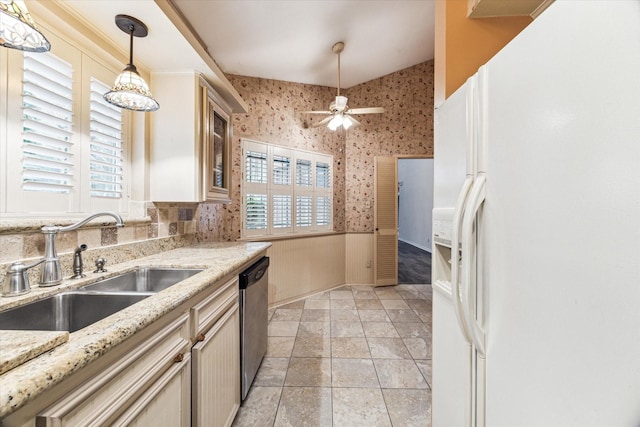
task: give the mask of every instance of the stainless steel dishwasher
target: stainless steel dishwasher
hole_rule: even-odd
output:
[[[267,349],[268,331],[268,277],[269,257],[264,257],[241,273],[239,279],[240,317],[241,397],[244,402]]]

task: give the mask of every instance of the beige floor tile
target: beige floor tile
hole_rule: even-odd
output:
[[[350,310],[337,310],[339,309],[333,310],[332,308],[331,313],[331,321],[361,321],[357,310],[354,309]]]
[[[271,321],[268,326],[268,336],[296,336],[298,328],[300,322],[296,321]]]
[[[344,290],[340,289],[338,290],[334,290],[330,291],[330,299],[346,299],[350,300],[354,298],[353,294],[351,290]]]
[[[391,322],[385,310],[368,310],[364,309],[362,310],[358,310],[359,314],[360,320],[364,322]]]
[[[371,309],[380,310],[384,309],[384,308],[381,303],[378,299],[357,299],[355,300],[356,304],[356,308],[360,310],[361,309]]]
[[[409,309],[387,309],[387,313],[393,322],[420,322],[420,318],[415,314],[413,310]]]
[[[301,337],[330,337],[330,322],[300,322],[297,335]]]
[[[371,356],[368,344],[366,338],[339,337],[331,338],[331,356],[335,358],[370,358]]]
[[[315,294],[305,299],[306,300],[329,299],[330,295],[330,292],[328,291],[324,292],[323,292]]]
[[[303,322],[329,322],[331,319],[331,310],[319,309],[304,309],[300,320]]]
[[[277,308],[272,318],[272,321],[299,321],[301,317],[303,309],[289,309]]]
[[[328,298],[326,299],[309,299],[305,300],[304,307],[304,309],[325,309],[327,310],[331,308],[330,301]]]
[[[351,285],[349,286],[353,292],[360,291],[373,291],[373,287],[369,285]]]
[[[425,427],[431,425],[431,396],[429,390],[391,389],[383,389],[382,391],[389,415],[394,426],[411,427]]]
[[[401,300],[402,298],[398,292],[394,289],[376,288],[374,291],[377,295],[379,299],[399,299]]]
[[[300,300],[292,302],[283,305],[275,308],[279,309],[303,309],[304,307],[304,300]]]
[[[268,309],[268,317],[267,321],[270,321],[272,318],[275,312],[275,309]]]
[[[263,360],[254,380],[253,385],[258,386],[283,386],[289,362],[289,358],[269,358],[265,357]]]
[[[324,427],[332,425],[332,403],[331,388],[307,387],[285,387],[282,392],[281,398],[274,426],[279,427]]]
[[[380,387],[375,369],[371,359],[352,359],[332,358],[332,387],[358,387],[371,388]]]
[[[430,343],[426,341],[422,338],[402,338],[411,355],[415,359],[426,359],[431,357],[431,349]]]
[[[432,313],[430,312],[417,312],[417,315],[422,322],[426,324],[431,325],[432,321]]]
[[[290,358],[289,366],[285,381],[285,386],[296,386],[327,387],[331,386],[331,358],[295,358]]]
[[[282,390],[282,387],[266,387],[252,386],[248,395],[237,415],[233,423],[233,427],[269,427],[273,425],[275,419]]]
[[[331,341],[329,337],[320,337],[298,336],[296,339],[292,354],[292,357],[331,357]]]
[[[360,321],[331,321],[331,337],[363,337],[365,336],[362,325]]]
[[[400,299],[381,299],[380,301],[384,308],[387,309],[400,309],[409,310],[410,308],[406,302],[404,300]]]
[[[426,325],[420,322],[397,322],[393,324],[401,337],[418,338],[422,338],[426,340],[430,341],[432,336],[430,331]]]
[[[395,328],[392,323],[384,322],[362,322],[362,324],[366,337],[384,337],[395,338],[399,336]]]
[[[333,404],[333,425],[337,427],[390,427],[391,423],[387,411],[382,392],[379,388],[332,388]]]
[[[356,304],[354,299],[332,299],[334,300],[330,300],[330,306],[331,310],[351,310],[356,309]]]
[[[295,337],[278,337],[274,336],[268,338],[267,351],[265,357],[290,357],[291,355],[295,340]]]
[[[404,301],[409,305],[409,307],[417,311],[422,311],[431,312],[432,308],[432,304],[431,301],[429,301],[421,299],[408,299]]]
[[[419,369],[413,360],[400,360],[378,359],[373,359],[374,363],[379,380],[382,388],[404,388],[419,389],[428,388],[428,385]]]
[[[426,380],[429,385],[429,388],[431,388],[432,380],[432,361],[430,360],[416,360],[416,364]]]
[[[353,290],[353,293],[354,299],[360,299],[365,300],[374,299],[378,299],[377,295],[371,290]]]
[[[372,358],[377,359],[411,359],[412,357],[410,353],[401,338],[367,338]]]

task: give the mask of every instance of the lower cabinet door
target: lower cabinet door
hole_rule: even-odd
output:
[[[239,307],[236,301],[228,310],[204,335],[204,339],[195,345],[192,349],[193,366],[192,371],[192,420],[194,426],[205,427],[222,427],[231,425],[238,410],[240,403]]]
[[[187,353],[178,357],[175,364],[144,393],[112,426],[168,427],[190,427],[191,421],[190,389],[191,385],[191,355]]]

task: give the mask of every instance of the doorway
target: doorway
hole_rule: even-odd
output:
[[[432,217],[433,201],[433,159],[421,158],[399,158],[397,170],[398,182],[398,284],[431,284]]]

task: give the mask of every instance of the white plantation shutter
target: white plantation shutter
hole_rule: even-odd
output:
[[[333,193],[332,182],[332,156],[318,154],[242,139],[242,145],[244,170],[242,184],[244,225],[242,232],[244,237],[259,236],[284,235],[296,233],[306,233],[331,230],[333,217],[332,208]]]
[[[296,227],[309,227],[313,224],[312,220],[313,216],[313,200],[312,196],[296,196]]]
[[[326,196],[318,196],[316,199],[316,226],[326,226],[330,225],[331,221],[331,201],[330,197]]]
[[[272,208],[273,216],[272,223],[274,228],[282,229],[283,228],[291,228],[292,224],[292,200],[291,195],[280,195],[276,194],[272,196],[273,204],[273,210]]]
[[[110,90],[109,86],[92,77],[90,84],[90,193],[92,197],[122,198],[123,186],[123,169],[122,110],[106,102],[102,95]]]
[[[296,185],[304,187],[311,187],[313,182],[312,177],[312,161],[307,159],[296,159]]]
[[[72,152],[73,142],[73,68],[69,63],[50,53],[44,54],[24,53],[24,62],[22,102],[23,135],[22,154],[22,189],[29,191],[60,193],[69,193],[74,185],[74,161]]]
[[[246,213],[246,228],[249,230],[266,230],[268,225],[267,220],[267,195],[259,194],[247,194],[245,199]]]

